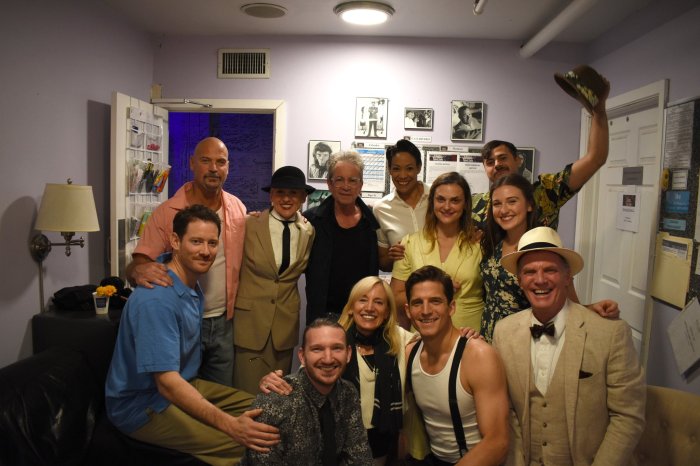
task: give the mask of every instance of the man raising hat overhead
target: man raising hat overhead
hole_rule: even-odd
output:
[[[540,174],[534,183],[537,218],[537,225],[550,227],[557,229],[560,210],[606,162],[608,154],[609,136],[606,109],[606,102],[610,89],[610,82],[590,67],[578,67],[565,75],[574,89],[583,89],[586,98],[579,99],[592,116],[591,124],[586,152],[579,159],[567,165],[561,172]],[[497,179],[511,173],[517,173],[524,160],[518,157],[516,146],[510,142],[501,140],[492,140],[484,145],[481,152],[484,168],[491,184]],[[483,229],[490,200],[488,192],[472,194],[472,215],[479,226]],[[581,68],[586,68],[590,72],[575,74]],[[567,88],[566,92],[573,95],[574,91]],[[560,75],[556,75],[557,82],[561,82]],[[574,76],[576,81],[571,81]]]
[[[270,193],[271,207],[259,216],[249,216],[246,221],[244,254],[234,317],[234,339],[235,350],[234,373],[234,386],[254,394],[258,392],[258,381],[271,370],[279,369],[286,373],[290,373],[294,346],[298,339],[300,299],[297,287],[297,281],[306,268],[315,234],[313,226],[304,220],[299,211],[308,194],[316,190],[307,184],[303,172],[295,166],[284,166],[274,172],[270,185],[261,189]]]
[[[534,464],[578,465],[591,464],[620,465],[627,464],[644,428],[645,395],[646,391],[643,374],[633,345],[629,326],[622,320],[605,319],[581,306],[567,300],[567,289],[572,286],[572,277],[583,268],[583,260],[577,252],[562,247],[559,235],[549,227],[538,227],[525,233],[520,240],[517,251],[502,258],[501,265],[508,271],[517,275],[520,285],[531,304],[531,309],[516,313],[498,322],[495,328],[493,343],[504,361],[511,404],[515,415],[511,417],[514,434],[508,464]]]

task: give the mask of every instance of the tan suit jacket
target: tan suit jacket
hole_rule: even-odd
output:
[[[632,341],[630,329],[625,321],[604,319],[581,305],[571,303],[565,330],[565,341],[557,365],[564,365],[565,418],[573,465],[605,465],[618,466],[628,464],[644,428],[644,422],[646,387],[643,374]],[[509,464],[530,464],[530,438],[529,393],[534,382],[530,357],[531,334],[529,330],[532,313],[528,310],[507,317],[496,324],[493,343],[501,355],[505,365],[510,398],[514,415],[512,419],[513,434]]]
[[[234,345],[256,351],[262,350],[271,334],[274,348],[279,351],[293,349],[298,343],[300,300],[297,282],[307,265],[315,234],[313,226],[298,213],[295,222],[299,229],[298,247],[295,260],[280,276],[275,260],[269,228],[269,210],[265,210],[259,217],[249,216],[246,221],[246,230],[243,261],[234,317]]]

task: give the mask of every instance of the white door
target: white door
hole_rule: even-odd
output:
[[[157,165],[159,170],[167,166],[168,154],[168,111],[144,101],[113,91],[111,115],[111,152],[110,175],[111,190],[110,205],[110,270],[112,275],[125,278],[125,269],[131,259],[131,254],[137,242],[139,222],[144,221],[144,213],[158,205],[167,198],[167,183],[160,193],[140,186],[135,186],[130,172],[135,161],[152,162]]]
[[[645,345],[647,310],[652,308],[648,291],[655,234],[657,230],[660,193],[659,184],[662,152],[663,108],[665,104],[665,81],[611,99],[608,104],[610,147],[607,163],[599,172],[594,183],[587,187],[587,193],[580,199],[577,217],[577,246],[584,250],[586,263],[585,273],[577,283],[577,289],[592,302],[607,298],[615,300],[620,304],[622,318],[626,320],[632,329],[635,345],[639,352]],[[636,194],[640,214],[638,231],[632,232],[617,228],[620,199],[618,194],[623,192]],[[641,184],[623,185],[623,170],[641,166],[642,174]]]

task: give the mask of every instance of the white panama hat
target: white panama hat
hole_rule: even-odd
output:
[[[548,251],[553,252],[561,256],[568,264],[572,276],[581,271],[584,265],[583,258],[575,251],[562,247],[561,239],[557,232],[551,228],[547,227],[537,227],[526,232],[519,240],[517,251],[506,255],[500,261],[502,267],[512,274],[517,275],[517,265],[520,258],[525,254],[535,251]]]

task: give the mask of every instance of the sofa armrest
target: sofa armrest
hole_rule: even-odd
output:
[[[646,426],[639,443],[634,452],[633,456],[637,465],[651,465],[656,466],[697,464],[700,456],[700,396],[690,393],[668,388],[648,385],[647,389]]]
[[[0,439],[0,464],[81,464],[92,438],[96,415],[102,407],[102,387],[98,386],[87,360],[80,352],[65,348],[53,348],[0,369]]]

